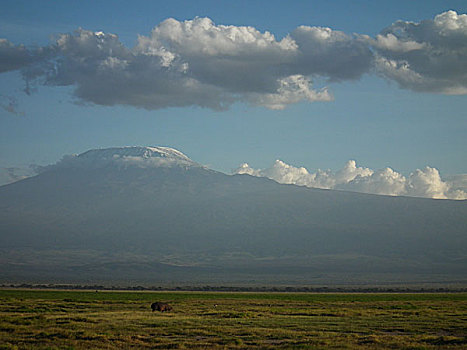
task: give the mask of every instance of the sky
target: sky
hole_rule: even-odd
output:
[[[30,166],[57,163],[64,155],[81,153],[89,149],[135,145],[173,147],[185,153],[192,159],[213,169],[228,173],[241,172],[273,178],[280,182],[383,194],[463,199],[467,190],[467,5],[465,1],[237,1],[41,1],[3,0],[0,15],[0,185],[31,174]]]

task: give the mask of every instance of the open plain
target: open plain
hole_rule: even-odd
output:
[[[15,290],[0,290],[0,349],[62,349],[183,348],[195,349],[208,348],[239,348],[346,348],[377,349],[395,348],[402,349],[464,349],[467,345],[467,293],[418,293],[414,294],[392,293],[371,294],[367,293],[318,294],[310,293],[238,293],[204,292],[122,292]],[[150,304],[156,301],[167,302],[174,308],[169,312],[151,312]]]

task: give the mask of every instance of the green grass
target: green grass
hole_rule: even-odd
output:
[[[426,349],[463,349],[467,347],[467,294],[315,294],[293,293],[228,293],[178,292],[103,292],[63,291],[0,290],[0,349],[80,349],[99,348],[103,349],[140,348],[154,349],[239,348],[293,348]],[[171,313],[151,312],[150,305],[154,301],[168,302],[175,308]]]

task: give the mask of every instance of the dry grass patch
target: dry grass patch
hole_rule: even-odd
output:
[[[467,344],[467,294],[337,294],[259,293],[169,293],[107,292],[103,293],[55,291],[0,291],[0,349],[87,349],[91,348],[112,349],[130,348],[141,349],[184,349],[305,348],[344,348],[377,349],[401,348],[412,349],[465,349]],[[149,305],[154,301],[169,302],[175,309],[171,312],[152,312]]]

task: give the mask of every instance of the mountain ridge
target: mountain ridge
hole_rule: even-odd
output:
[[[228,175],[199,166],[173,165],[142,166],[138,163],[125,166],[107,162],[105,166],[76,167],[54,166],[34,177],[0,187],[0,246],[3,250],[3,266],[0,270],[0,280],[23,277],[27,280],[39,276],[59,276],[64,281],[80,279],[126,278],[152,281],[176,279],[187,282],[196,279],[202,282],[228,278],[233,270],[238,281],[288,281],[292,283],[313,283],[320,276],[339,276],[330,278],[330,283],[340,282],[353,276],[360,281],[375,273],[380,280],[413,278],[463,280],[467,274],[465,265],[467,214],[467,202],[405,197],[395,197],[316,189],[276,183],[272,180],[244,175]],[[177,265],[176,276],[172,276],[170,264]],[[131,274],[120,266],[131,264]],[[8,272],[7,265],[15,274]]]

